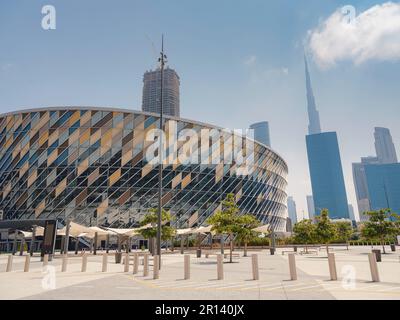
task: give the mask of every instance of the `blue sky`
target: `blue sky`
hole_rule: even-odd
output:
[[[252,122],[266,120],[270,121],[272,147],[287,160],[290,172],[288,193],[295,198],[300,218],[303,210],[307,212],[305,197],[311,191],[305,145],[307,122],[303,56],[303,46],[309,30],[314,30],[338,9],[344,5],[353,5],[359,13],[383,2],[375,1],[265,0],[205,0],[199,1],[177,0],[123,0],[115,1],[89,0],[82,1],[74,0],[0,0],[0,113],[24,108],[68,105],[105,106],[140,109],[143,71],[155,67],[157,51],[153,49],[152,42],[159,48],[161,33],[165,34],[167,52],[170,66],[176,69],[181,78],[181,112],[183,117],[211,123],[230,128],[246,128]],[[323,130],[337,130],[349,201],[356,207],[350,164],[362,156],[373,155],[373,126],[390,127],[396,147],[400,145],[400,129],[398,125],[400,93],[399,87],[400,62],[394,58],[372,58],[361,64],[355,64],[351,59],[340,61],[328,69],[320,66],[310,55],[310,70]],[[57,29],[46,31],[41,28],[41,7],[48,4],[54,5],[57,11]]]

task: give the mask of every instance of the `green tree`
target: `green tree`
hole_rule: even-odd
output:
[[[157,234],[158,209],[153,208],[150,209],[148,214],[146,214],[144,218],[140,224],[142,227],[148,225],[152,225],[147,228],[139,230],[139,234],[140,234],[146,239],[152,239],[156,238]],[[172,219],[170,213],[163,209],[162,208],[161,222],[162,220],[161,233],[161,240],[166,241],[170,240],[175,236],[176,232],[174,228],[169,225]]]
[[[382,210],[366,212],[369,217],[368,221],[363,223],[361,230],[362,236],[368,240],[379,240],[381,243],[383,249],[383,253],[386,253],[385,248],[385,240],[392,240],[395,235],[399,233],[399,225],[400,217],[397,213],[392,213],[390,209],[380,209]]]
[[[250,214],[246,214],[241,216],[237,218],[237,222],[235,230],[237,237],[238,240],[244,243],[244,256],[247,257],[247,246],[249,242],[258,237],[258,235],[256,232],[252,230],[260,225],[260,223],[254,216]]]
[[[344,221],[340,221],[336,223],[335,223],[337,239],[340,241],[343,241],[348,242],[351,237],[353,233],[353,228],[351,224],[351,222]]]
[[[308,249],[307,245],[314,242],[315,230],[315,226],[312,221],[313,220],[305,219],[295,224],[293,228],[293,235],[294,233],[293,239],[296,243],[301,244],[305,244],[306,251],[308,254]]]
[[[316,216],[315,233],[316,240],[320,242],[320,243],[324,243],[326,246],[327,253],[329,253],[329,243],[335,238],[337,233],[336,232],[337,230],[334,223],[331,222],[329,218],[329,213],[328,209],[322,209],[320,213],[320,215]]]
[[[230,245],[230,262],[232,262],[233,240],[233,235],[237,229],[237,225],[238,215],[239,209],[236,203],[235,198],[233,194],[228,194],[222,202],[222,207],[220,211],[218,211],[209,218],[207,219],[207,223],[213,226],[212,227],[211,231],[214,231],[222,237],[225,233],[229,235]],[[221,240],[221,250],[223,253],[223,244]]]

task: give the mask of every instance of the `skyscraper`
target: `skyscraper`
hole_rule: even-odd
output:
[[[355,187],[357,203],[359,213],[360,221],[364,221],[368,220],[368,216],[363,213],[370,211],[370,206],[369,195],[366,177],[365,172],[365,166],[369,164],[375,164],[379,163],[378,158],[376,157],[362,157],[360,163],[353,163],[352,166],[353,178],[353,182]]]
[[[288,214],[289,218],[290,218],[293,225],[298,222],[297,213],[296,204],[293,198],[294,197],[289,196],[287,200]]]
[[[269,127],[269,123],[266,121],[261,122],[255,123],[250,126],[250,129],[254,130],[254,140],[255,140],[269,147],[271,147],[270,136]]]
[[[374,138],[375,136],[375,148],[378,159],[380,163],[384,164],[397,163],[397,157],[395,147],[393,143],[391,134],[389,129],[380,127],[375,127]]]
[[[348,205],[341,162],[340,154],[337,136],[336,132],[325,132],[321,133],[321,129],[318,110],[317,112],[307,61],[305,58],[305,68],[307,97],[309,121],[308,129],[309,133],[306,137],[307,150],[315,212],[318,215],[322,209],[328,209],[330,217],[334,219],[349,218]]]
[[[334,219],[349,218],[347,197],[345,187],[338,142],[336,132],[327,132],[325,133],[315,134],[306,136],[307,149],[313,196],[314,200],[315,214],[318,215],[322,209],[328,209],[330,218]]]
[[[180,79],[178,75],[174,70],[167,67],[164,71],[163,86],[163,114],[178,117],[180,116],[180,95],[179,91],[180,85]],[[156,69],[158,70],[145,72],[143,79],[143,83],[142,110],[146,112],[160,113],[161,73],[161,69]]]
[[[313,220],[315,216],[315,213],[314,200],[312,195],[307,195],[306,200],[307,198],[307,203],[308,213],[309,219]]]
[[[354,221],[356,220],[355,217],[354,209],[352,204],[348,204],[348,208],[350,220]]]
[[[307,100],[309,121],[308,132],[311,136],[311,134],[316,134],[321,133],[321,129],[319,113],[316,107],[316,105],[312,87],[311,82],[308,66],[307,60],[304,56],[305,63],[306,85]]]
[[[400,163],[396,163],[392,164],[371,164],[365,166],[365,171],[369,194],[369,198],[371,210],[377,210],[389,208],[394,212],[400,214]]]
[[[374,210],[371,204],[373,195],[370,195],[370,192],[366,175],[366,165],[381,165],[397,163],[397,157],[396,152],[389,129],[380,127],[376,127],[374,132],[376,157],[362,157],[360,163],[353,163],[353,180],[355,188],[360,219],[362,221],[368,220],[368,216],[363,213]],[[377,171],[384,175],[385,170]]]

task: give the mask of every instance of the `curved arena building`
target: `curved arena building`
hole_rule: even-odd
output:
[[[50,108],[26,110],[0,115],[0,206],[4,220],[23,219],[56,219],[63,223],[67,217],[80,224],[119,227],[136,226],[150,208],[157,208],[158,174],[158,165],[153,163],[149,154],[157,158],[158,151],[152,149],[158,140],[150,141],[146,139],[159,127],[159,116],[155,114],[120,109],[81,107]],[[219,208],[221,200],[229,193],[234,193],[241,212],[254,214],[261,222],[273,225],[276,231],[285,231],[286,219],[286,177],[288,169],[284,160],[270,148],[242,136],[238,140],[234,133],[214,126],[180,118],[166,117],[165,124],[163,179],[163,207],[173,215],[173,224],[179,228],[199,226]],[[191,140],[192,136],[202,137],[208,132],[213,132],[210,136],[200,140]],[[196,161],[185,161],[185,153]],[[190,148],[182,148],[187,142],[191,141]],[[173,135],[177,143],[171,143]]]

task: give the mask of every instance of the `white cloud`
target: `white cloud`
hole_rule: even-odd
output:
[[[316,29],[309,31],[308,46],[315,60],[319,66],[324,68],[333,66],[339,61],[351,61],[355,64],[358,65],[370,60],[389,61],[393,61],[400,60],[400,3],[387,2],[381,5],[374,6],[356,16],[353,22],[349,24],[348,17],[342,13],[342,9],[337,10]]]
[[[257,59],[258,58],[254,55],[252,55],[248,57],[244,60],[244,64],[247,66],[252,66],[256,63]]]

